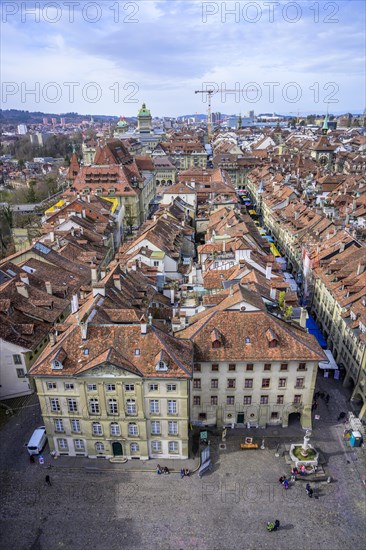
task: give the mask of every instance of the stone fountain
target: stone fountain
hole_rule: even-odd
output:
[[[290,457],[296,467],[300,472],[303,466],[305,469],[304,473],[310,474],[315,472],[318,466],[319,454],[313,446],[309,443],[311,434],[311,430],[307,430],[305,434],[303,444],[292,444],[289,451]]]

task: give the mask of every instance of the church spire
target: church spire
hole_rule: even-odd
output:
[[[322,135],[327,135],[329,129],[328,124],[328,104],[327,107],[327,112],[323,123],[322,130]]]

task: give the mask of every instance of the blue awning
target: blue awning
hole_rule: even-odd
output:
[[[309,333],[314,335],[316,338],[320,346],[324,349],[328,347],[325,339],[321,331],[313,317],[309,314],[308,313],[308,318],[306,321],[306,329],[307,327]]]

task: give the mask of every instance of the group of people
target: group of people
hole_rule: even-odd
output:
[[[330,395],[326,392],[322,392],[318,391],[314,394],[314,400],[315,400],[320,397],[320,398],[324,400],[326,404],[328,404],[330,399]]]
[[[316,410],[318,406],[318,402],[317,400],[319,397],[323,399],[324,400],[326,404],[328,404],[330,399],[330,395],[328,393],[324,392],[319,392],[319,391],[314,394],[314,396],[312,406],[312,411],[314,411]]]
[[[157,474],[169,474],[170,472],[168,468],[169,467],[161,467],[158,463],[156,469]]]

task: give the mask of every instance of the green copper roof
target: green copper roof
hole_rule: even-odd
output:
[[[328,114],[327,114],[324,120],[323,124],[322,129],[326,129],[326,130],[330,129],[328,127]]]
[[[124,120],[120,119],[117,124],[118,127],[123,127],[127,126],[127,124],[126,120]]]
[[[138,113],[138,116],[146,116],[150,117],[151,115],[151,114],[150,110],[146,108],[146,104],[144,103],[143,103],[141,108]]]

